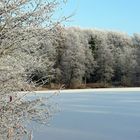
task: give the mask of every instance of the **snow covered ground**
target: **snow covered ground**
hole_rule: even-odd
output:
[[[96,92],[100,91],[98,92],[111,91],[140,91],[140,87],[133,87],[131,88],[102,88],[88,89],[66,89],[60,90],[60,92],[63,93],[78,93],[81,92],[79,93],[92,92]],[[43,90],[45,91],[34,91],[37,93],[51,93],[58,92],[59,90],[45,90],[47,91]]]

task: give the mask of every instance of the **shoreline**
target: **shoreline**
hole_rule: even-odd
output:
[[[69,89],[55,90],[46,90],[38,91],[34,91],[34,93],[53,93],[61,91],[59,92],[62,93],[77,93],[92,92],[105,92],[110,91],[115,92],[119,91],[117,92],[122,91],[120,92],[132,91],[139,91],[140,93],[140,87],[131,87],[127,88],[128,87],[124,88],[101,88],[87,89]]]

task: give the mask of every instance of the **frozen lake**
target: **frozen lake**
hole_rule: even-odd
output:
[[[96,92],[74,93],[63,93],[58,96],[54,97],[54,102],[58,103],[61,110],[60,112],[55,114],[53,118],[50,122],[50,126],[41,126],[38,130],[34,130],[34,134],[33,140],[140,140],[140,92],[136,91],[132,92],[125,92],[127,91],[119,92],[114,92],[108,91],[104,92]],[[45,96],[45,94],[40,94],[40,96]]]

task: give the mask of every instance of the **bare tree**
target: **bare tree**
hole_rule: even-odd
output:
[[[12,140],[21,139],[24,134],[28,134],[27,128],[24,125],[26,121],[30,120],[34,120],[39,122],[46,123],[51,115],[51,110],[50,106],[43,108],[41,107],[43,99],[26,100],[28,99],[22,98],[27,94],[18,94],[21,89],[25,91],[32,91],[26,79],[27,76],[32,67],[32,66],[36,66],[40,67],[44,64],[40,64],[40,58],[31,55],[34,45],[38,46],[43,37],[44,32],[42,32],[42,28],[45,28],[46,32],[44,33],[49,36],[54,35],[55,30],[56,31],[59,24],[67,18],[63,17],[57,19],[55,13],[66,1],[56,0],[47,1],[43,0],[1,0],[0,3],[0,139],[5,140],[7,139]],[[37,83],[33,83],[30,79],[30,85],[34,86]],[[40,35],[41,33],[41,37],[40,41],[35,37]],[[25,53],[24,49],[29,53]]]

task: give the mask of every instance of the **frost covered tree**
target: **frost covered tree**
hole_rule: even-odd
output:
[[[65,41],[65,46],[66,48],[64,53],[63,54],[63,59],[62,63],[63,69],[64,83],[69,86],[73,86],[76,85],[81,84],[82,78],[82,77],[84,74],[84,68],[85,70],[84,63],[85,56],[84,55],[84,51],[79,40],[78,35],[73,31],[75,30],[68,30],[67,33]]]
[[[133,80],[138,87],[140,84],[140,34],[134,34],[132,38],[133,44],[134,49],[135,47],[135,51],[136,59],[135,57],[137,64],[135,70],[135,75]]]
[[[53,45],[54,41],[54,38],[56,38],[53,34],[48,36],[48,34],[47,30],[43,29],[38,30],[40,31],[37,30],[36,29],[34,33],[33,32],[32,30],[32,34],[35,34],[35,35],[34,39],[28,44],[24,45],[21,46],[22,49],[20,50],[26,54],[24,55],[29,55],[33,57],[35,60],[36,66],[33,62],[26,70],[28,72],[27,79],[34,83],[37,86],[42,86],[45,84],[49,84],[52,78],[53,80],[55,72],[55,71],[54,67],[56,54],[55,46]],[[37,33],[35,32],[39,32],[38,35],[36,35]],[[36,45],[35,41],[36,42],[38,43]],[[36,41],[35,40],[36,38]]]
[[[134,77],[135,69],[136,65],[137,65],[136,61],[135,48],[133,47],[132,38],[126,34],[125,33],[117,32],[108,32],[108,38],[107,42],[110,47],[112,47],[113,51],[112,51],[114,59],[115,64],[114,67],[114,73],[113,82],[117,84],[117,83],[119,84],[128,86],[133,85],[132,79],[134,79],[131,77]]]
[[[90,40],[89,39],[90,49],[91,49],[94,56],[94,58],[96,62],[97,65],[96,66],[95,71],[93,77],[92,76],[93,81],[98,82],[105,83],[110,82],[112,77],[113,77],[114,71],[113,67],[114,61],[112,51],[112,49],[108,46],[107,41],[107,36],[106,32],[102,31],[95,30],[91,31]]]
[[[126,33],[121,32],[107,31],[107,40],[106,40],[109,46],[110,45],[111,45],[117,48],[123,48],[127,46],[131,46],[132,44],[131,39],[130,35],[129,37]]]
[[[85,66],[85,74],[83,78],[84,81],[83,81],[85,85],[90,79],[92,74],[93,74],[96,67],[96,60],[94,58],[94,49],[91,48],[90,39],[92,38],[90,38],[91,36],[88,31],[88,30],[79,29],[77,30],[80,38],[80,42],[82,43],[85,54],[85,62],[84,60]]]
[[[119,49],[116,49],[115,67],[115,77],[114,77],[115,79],[114,80],[124,86],[133,86],[133,81],[134,83],[133,79],[135,76],[135,72],[137,64],[136,60],[135,49],[130,47],[126,47],[122,49],[117,48]]]
[[[61,22],[67,18],[61,17],[60,19],[54,20],[55,12],[63,5],[63,1],[55,0],[46,1],[42,0],[1,0],[0,3],[0,89],[0,140],[11,139],[21,139],[24,134],[28,134],[27,128],[23,125],[29,120],[33,120],[44,123],[47,122],[50,115],[49,107],[41,108],[40,105],[42,105],[42,99],[30,100],[24,100],[23,96],[26,94],[20,96],[19,93],[20,90],[28,91],[32,90],[29,85],[30,82],[31,88],[35,86],[36,82],[32,81],[31,76],[27,82],[27,77],[29,73],[33,67],[38,68],[44,68],[43,62],[48,64],[49,60],[45,60],[41,61],[43,58],[40,51],[38,52],[41,54],[37,55],[38,47],[41,47],[41,42],[44,37],[44,33],[42,31],[42,28],[45,28],[46,32],[45,32],[49,37],[55,31],[57,26]],[[47,45],[49,41],[42,43]],[[39,36],[41,37],[39,41]]]
[[[94,64],[94,60],[90,48],[89,50],[89,46],[87,38],[84,36],[86,35],[84,32],[77,28],[68,28],[64,31],[65,33],[64,44],[65,48],[62,57],[62,72],[63,78],[61,79],[65,80],[62,82],[64,83],[69,87],[77,87],[83,83],[83,80],[86,80],[87,76],[88,78],[90,74],[93,70]]]
[[[97,73],[99,77],[99,81],[105,83],[111,82],[111,80],[114,74],[114,70],[113,68],[114,64],[114,60],[113,56],[112,51],[107,45],[106,42],[102,41],[101,45],[97,47],[99,48],[96,49],[96,53],[97,69]]]
[[[63,71],[62,61],[62,57],[65,51],[65,47],[64,43],[65,41],[65,37],[66,33],[64,28],[60,26],[58,29],[58,36],[60,37],[54,39],[56,40],[53,41],[53,45],[55,49],[56,54],[55,56],[55,60],[54,64],[55,63],[54,65],[55,73],[53,82],[59,85],[58,86],[62,85],[60,84],[64,84],[63,81],[63,73],[62,69]]]

